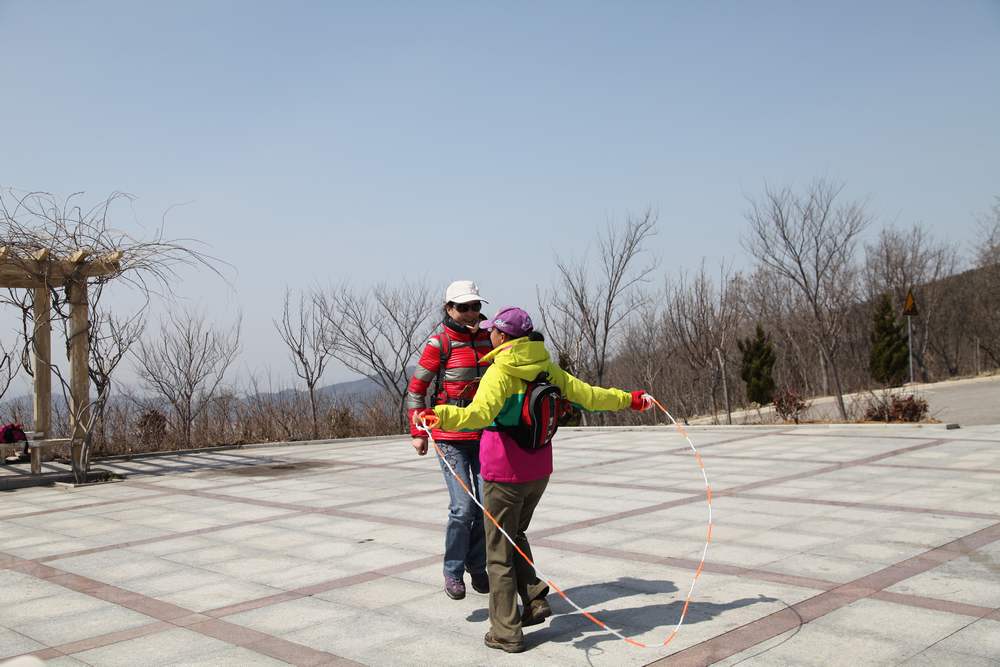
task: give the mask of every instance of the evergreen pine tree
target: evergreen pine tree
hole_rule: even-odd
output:
[[[765,405],[772,401],[775,389],[775,383],[772,373],[776,358],[770,338],[758,322],[755,337],[736,341],[742,355],[741,366],[741,377],[746,384],[746,392],[749,400],[760,405]]]
[[[889,296],[885,293],[877,302],[874,313],[873,330],[871,334],[872,347],[869,364],[871,375],[876,381],[886,386],[897,386],[902,383],[907,374],[909,355],[907,340],[902,330],[902,324],[897,322]]]

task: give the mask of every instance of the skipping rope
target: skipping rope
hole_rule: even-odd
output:
[[[515,542],[512,538],[499,524],[495,518],[480,502],[471,491],[439,448],[431,433],[431,428],[437,425],[432,420],[422,419],[415,425],[426,434],[440,460],[444,462],[446,466],[465,492],[521,556],[535,569],[536,575],[552,588],[570,605],[597,626],[636,648],[661,648],[670,645],[684,623],[696,584],[702,573],[712,536],[713,525],[712,512],[712,491],[702,457],[682,425],[678,423],[662,404],[653,397],[649,396],[655,406],[667,416],[678,431],[686,440],[694,456],[704,483],[708,517],[705,542],[700,559],[693,576],[678,620],[670,634],[661,644],[647,644],[625,636],[618,631],[610,627],[598,618],[578,605],[547,575],[534,562]]]

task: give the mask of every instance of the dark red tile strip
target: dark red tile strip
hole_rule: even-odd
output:
[[[707,665],[726,658],[861,599],[874,596],[885,588],[934,568],[943,563],[966,555],[974,550],[1000,540],[1000,522],[928,551],[865,576],[765,617],[651,663],[649,665]]]
[[[916,595],[903,594],[883,590],[875,593],[869,597],[877,600],[907,606],[916,607],[954,614],[980,618],[985,618],[997,610],[991,608],[974,605],[924,597]]]
[[[669,486],[662,486],[647,484],[642,484],[611,482],[584,480],[575,480],[571,478],[567,478],[557,474],[550,477],[549,486],[567,485],[586,486],[594,486],[604,488],[618,488],[630,490],[656,491],[667,493],[678,493],[688,495],[698,493],[700,489]]]
[[[9,520],[27,518],[65,512],[69,512],[96,507],[141,501],[148,499],[164,496],[171,494],[163,493],[156,493],[137,498],[124,498],[116,500],[110,500],[57,508],[0,516],[0,522]]]
[[[440,556],[434,555],[378,569],[306,586],[283,593],[265,597],[219,608],[204,612],[208,616],[219,618],[283,602],[360,584],[420,568],[432,564],[440,562]]]
[[[540,537],[548,537],[564,533],[617,521],[624,519],[643,515],[693,503],[706,498],[701,494],[664,502],[617,513],[579,521],[533,532],[533,535]]]
[[[125,631],[101,635],[27,654],[44,659],[51,659],[164,631],[177,627],[182,627],[298,665],[358,665],[346,658],[281,639],[150,597],[78,575],[73,575],[43,564],[4,554],[7,569],[31,575],[74,591],[124,607],[153,618],[159,621]],[[413,562],[422,564],[426,559]]]
[[[944,516],[952,516],[964,518],[974,518],[990,520],[1000,520],[1000,515],[996,514],[947,510],[923,507],[844,501],[829,500],[797,497],[793,498],[782,496],[754,493],[727,493],[726,495],[741,498],[787,503],[820,505],[872,510],[874,511],[925,514],[936,514]]]
[[[149,544],[192,536],[197,536],[239,527],[259,524],[300,515],[308,512],[300,510],[288,513],[255,519],[247,520],[231,524],[225,524],[186,531],[170,533],[155,537],[115,544],[96,547],[42,557],[34,560],[37,562],[42,563],[107,551]]]
[[[173,629],[174,625],[160,621],[151,623],[126,630],[109,633],[53,647],[57,651],[62,655],[67,655],[95,649]]]
[[[217,618],[250,611],[264,607],[302,598],[302,594],[295,592],[283,592],[277,594],[233,604],[203,612],[207,616]]]
[[[738,442],[742,442],[772,435],[781,434],[777,431],[761,431],[761,432],[743,435],[712,442],[704,443],[700,442],[700,439],[696,440],[700,443],[696,445],[699,451],[712,447]],[[673,453],[684,453],[691,454],[690,447],[686,445],[667,451]]]
[[[862,458],[838,463],[807,471],[800,472],[741,485],[720,491],[717,495],[733,495],[762,487],[774,485],[820,475],[845,469],[865,465],[888,458],[929,448],[939,446],[949,441],[942,439],[932,441],[900,449],[892,450]]]
[[[242,626],[213,618],[188,626],[190,630],[288,662],[295,665],[307,666],[320,665],[328,665],[340,667],[358,666],[358,663],[336,655],[282,639]]]
[[[267,638],[245,647],[254,651],[294,665],[305,667],[312,667],[318,665],[333,667],[361,667],[360,663],[342,657],[319,651],[276,637],[267,635]]]
[[[946,472],[971,474],[1000,474],[1000,469],[984,468],[966,468],[939,466],[908,464],[888,463],[872,463],[872,467],[879,467],[914,470],[929,470],[941,472]]]
[[[437,531],[441,529],[440,525],[427,522],[421,522],[385,516],[376,515],[341,509],[337,506],[320,508],[298,503],[287,503],[265,500],[260,500],[192,489],[178,489],[174,491],[178,495],[185,495],[229,502],[235,502],[270,508],[279,508],[299,513],[320,514],[380,523],[387,525],[391,525],[420,528]],[[136,485],[145,486],[144,482],[135,482]],[[262,520],[252,520],[251,523],[258,523]],[[217,530],[216,527],[202,530]],[[269,518],[264,521],[273,520]]]
[[[766,461],[784,463],[795,463],[819,465],[829,465],[839,463],[837,461],[826,459],[797,458],[793,457],[773,457],[749,455],[721,455],[717,453],[713,453],[710,459]],[[690,449],[683,450],[670,450],[669,455],[677,457],[690,457],[692,454]]]
[[[657,556],[643,553],[604,547],[596,547],[547,538],[531,539],[533,545],[626,561],[647,563],[692,570],[698,568],[699,562],[693,559]],[[769,571],[705,561],[704,571],[719,574],[735,576],[824,591],[833,589],[841,584],[836,582]]]

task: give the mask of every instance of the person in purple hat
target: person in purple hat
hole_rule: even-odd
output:
[[[553,468],[551,440],[559,410],[553,407],[561,399],[588,411],[647,410],[653,402],[646,392],[594,387],[569,374],[551,361],[541,333],[535,331],[529,313],[518,307],[504,307],[479,327],[488,330],[494,349],[482,360],[492,362],[483,376],[474,399],[468,406],[440,405],[415,412],[414,419],[419,423],[438,423],[438,429],[450,431],[483,430],[480,446],[480,471],[483,481],[483,505],[529,558],[532,556],[526,533],[534,511],[544,491]],[[543,622],[552,613],[546,598],[549,586],[538,578],[532,566],[520,556],[491,521],[485,522],[490,599],[489,609],[491,628],[483,640],[487,646],[514,653],[525,650],[522,628]],[[523,605],[519,612],[518,597]]]

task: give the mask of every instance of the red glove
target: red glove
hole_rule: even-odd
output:
[[[644,411],[650,409],[653,405],[653,398],[644,390],[636,390],[631,392],[631,409],[637,411]]]
[[[412,418],[414,424],[419,430],[422,426],[430,429],[437,428],[441,421],[432,408],[423,408],[414,411]]]

